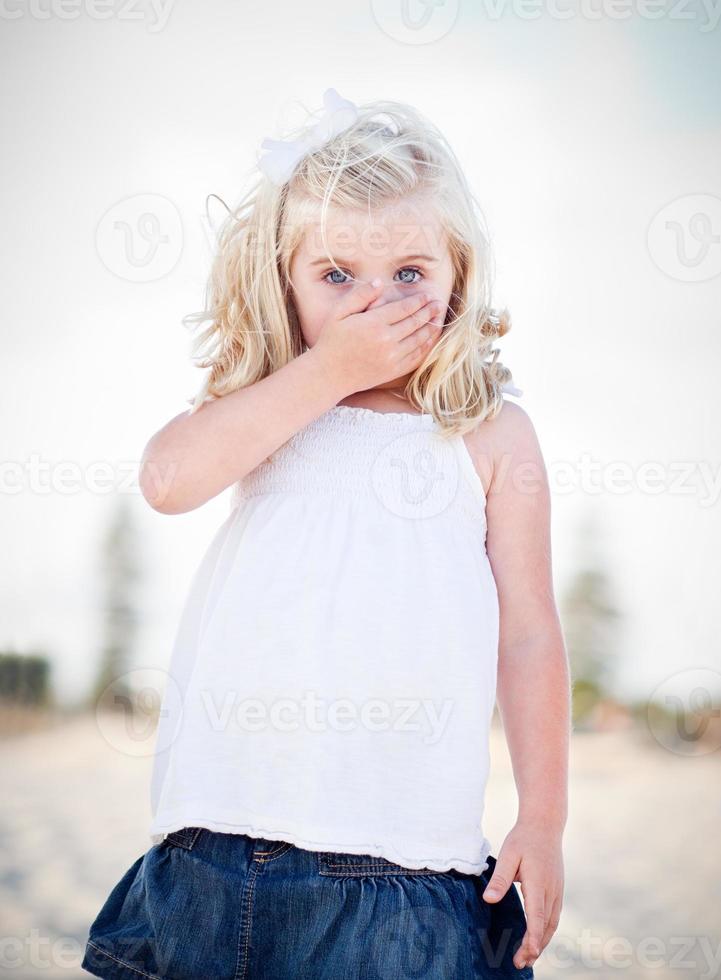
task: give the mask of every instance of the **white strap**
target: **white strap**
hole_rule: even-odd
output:
[[[510,394],[514,396],[519,397],[523,395],[523,391],[511,383],[507,383],[503,385],[501,390],[506,393]]]

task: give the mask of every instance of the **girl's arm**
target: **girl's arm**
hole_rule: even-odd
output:
[[[351,393],[394,379],[418,367],[441,332],[433,295],[418,291],[370,310],[383,285],[359,282],[336,303],[310,348],[263,379],[203,405],[196,413],[182,412],[155,434],[146,446],[140,466],[139,485],[145,499],[160,513],[175,514],[195,509],[250,472],[291,437]]]
[[[260,381],[202,405],[194,414],[184,411],[172,419],[150,439],[144,450],[139,473],[139,486],[147,502],[160,513],[175,514],[193,510],[253,469],[295,433],[349,394],[340,373],[333,369],[320,347],[311,347],[278,370]]]
[[[567,816],[567,789],[570,724],[570,671],[553,590],[550,521],[550,493],[544,461],[534,428],[524,409],[512,402],[505,402],[498,416],[478,427],[471,452],[493,468],[487,503],[488,532],[486,546],[498,590],[500,621],[497,702],[510,753],[519,799],[518,817],[499,854],[491,884],[500,886],[499,899],[516,879],[520,881],[529,928],[514,962],[531,964],[554,934],[560,915],[564,878],[561,842]],[[490,887],[483,896],[491,900]]]

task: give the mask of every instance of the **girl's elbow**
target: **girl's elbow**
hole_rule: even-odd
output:
[[[157,513],[168,514],[176,514],[192,508],[185,506],[178,478],[179,464],[157,449],[151,440],[144,450],[139,469],[138,478],[139,490],[146,501]]]
[[[158,477],[158,470],[153,460],[146,460],[141,463],[138,480],[139,488],[143,497],[152,509],[159,513],[176,513],[176,503],[173,499],[168,489]]]
[[[146,502],[158,513],[168,515],[184,514],[200,507],[210,498],[206,495],[199,494],[197,486],[190,486],[180,478],[178,462],[166,461],[160,456],[146,455],[141,462],[138,479],[139,488]]]

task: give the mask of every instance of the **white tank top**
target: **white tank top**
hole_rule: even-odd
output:
[[[215,534],[193,578],[176,635],[158,726],[151,794],[151,839],[158,844],[168,832],[188,826],[290,842],[304,849],[380,856],[409,868],[481,874],[492,847],[481,826],[489,764],[489,732],[496,690],[499,613],[497,590],[486,551],[485,492],[462,436],[443,439],[432,416],[336,405],[298,432],[233,488],[231,512]]]

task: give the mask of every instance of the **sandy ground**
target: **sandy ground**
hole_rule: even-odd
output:
[[[721,814],[721,750],[688,758],[659,747],[643,730],[575,735],[572,744],[570,813],[564,840],[566,880],[564,909],[557,932],[535,967],[537,978],[677,978],[707,980],[721,977],[721,852],[719,829]],[[0,744],[0,771],[4,800],[0,816],[0,906],[2,910],[1,976],[77,979],[89,976],[79,967],[89,926],[110,890],[134,860],[152,845],[147,835],[151,740],[130,738],[120,718],[98,724],[94,717],[79,717],[57,728],[5,739]],[[515,815],[515,790],[502,730],[493,728],[493,763],[484,828],[496,856]]]

